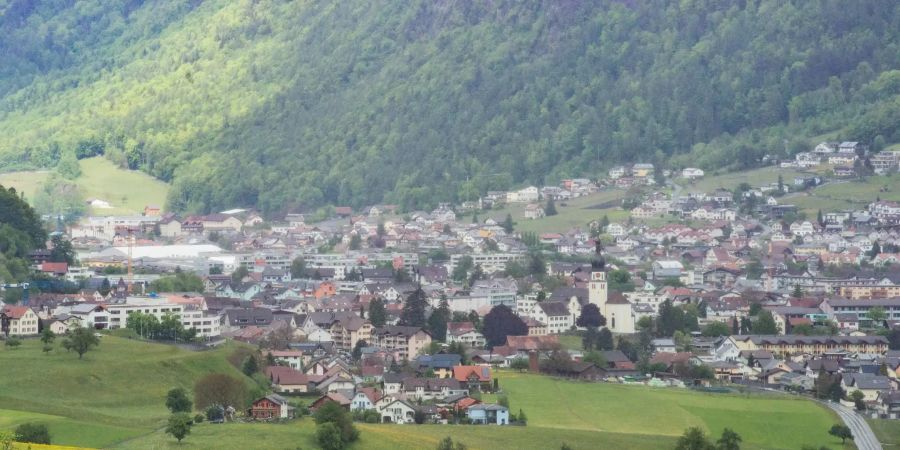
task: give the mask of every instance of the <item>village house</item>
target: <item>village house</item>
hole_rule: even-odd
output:
[[[257,420],[262,420],[285,419],[293,418],[295,408],[289,405],[287,399],[277,394],[272,394],[254,401],[251,407],[248,415]]]
[[[0,310],[0,330],[4,336],[26,336],[37,335],[39,331],[39,317],[32,309],[26,306],[17,306],[5,305]]]

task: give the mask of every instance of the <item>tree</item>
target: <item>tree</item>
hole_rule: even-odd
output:
[[[335,423],[327,422],[317,426],[316,431],[316,440],[322,450],[340,450],[344,449],[346,445],[343,440],[341,435],[341,431]]]
[[[725,428],[723,431],[721,436],[717,442],[716,450],[740,450],[740,443],[742,442],[742,438],[735,432],[729,428]]]
[[[40,340],[43,344],[43,351],[46,353],[52,350],[52,345],[56,337],[55,333],[48,327],[42,331]]]
[[[61,155],[57,165],[57,172],[63,177],[70,180],[73,180],[77,178],[81,175],[81,171],[77,156],[74,151],[64,151]]]
[[[582,337],[582,346],[584,350],[588,351],[593,350],[596,346],[598,342],[599,338],[599,332],[597,327],[588,327],[584,333]]]
[[[111,289],[111,285],[110,284],[109,279],[104,277],[98,290],[98,291],[101,295],[105,297],[106,296],[110,293]]]
[[[850,400],[854,402],[855,408],[860,411],[866,411],[866,405],[864,399],[865,395],[861,391],[857,389],[852,392],[848,396]]]
[[[779,328],[775,322],[772,312],[767,310],[762,310],[757,317],[757,319],[753,324],[753,330],[755,334],[770,335],[778,334]]]
[[[868,251],[868,256],[872,259],[873,259],[882,252],[881,247],[878,241],[875,241],[872,246],[869,252]]]
[[[608,286],[610,291],[627,292],[634,291],[635,287],[630,274],[627,270],[621,269],[609,271],[607,275]]]
[[[705,325],[702,332],[703,336],[712,337],[727,336],[731,330],[727,324],[723,322],[716,321],[712,321]],[[733,321],[733,325],[737,323],[736,321]]]
[[[380,298],[373,298],[369,304],[368,319],[374,327],[382,327],[385,325],[387,316],[384,301]]]
[[[194,390],[194,402],[197,409],[204,410],[213,405],[219,405],[224,407],[231,406],[239,410],[243,408],[247,401],[248,394],[246,385],[241,380],[225,374],[217,373],[212,373],[201,378],[195,383]]]
[[[501,225],[503,229],[507,234],[511,234],[513,232],[514,228],[514,223],[510,213],[507,213],[507,214],[504,220]]]
[[[596,304],[588,303],[583,307],[579,316],[576,321],[576,325],[579,327],[586,327],[588,328],[593,327],[597,328],[606,325],[606,319],[600,312],[599,308]]]
[[[518,316],[514,314],[510,308],[502,304],[494,307],[491,310],[484,318],[483,333],[488,345],[492,347],[505,344],[507,336],[522,336],[528,334],[528,327]]]
[[[16,440],[23,443],[46,444],[47,445],[51,444],[51,437],[47,426],[43,424],[25,423],[18,426],[14,431],[15,439]]]
[[[471,256],[467,255],[459,259],[451,274],[451,278],[455,281],[459,282],[463,282],[467,279],[469,270],[474,266]]]
[[[605,351],[614,349],[614,339],[611,331],[607,328],[602,328],[599,332],[598,338],[595,347],[599,350],[603,350]]]
[[[232,282],[235,283],[240,283],[243,279],[249,275],[249,270],[245,266],[241,265],[231,274]]]
[[[298,257],[293,260],[291,264],[290,271],[292,279],[300,279],[305,277],[306,267],[306,260],[302,257]]]
[[[683,435],[677,440],[675,450],[715,450],[714,446],[708,439],[704,432],[699,427],[692,427],[687,429]]]
[[[425,314],[427,303],[425,293],[419,285],[415,291],[406,299],[401,312],[400,321],[400,325],[426,328],[427,324]]]
[[[192,409],[192,402],[189,398],[185,389],[178,387],[170,390],[167,394],[165,405],[173,413],[182,413],[180,412],[189,413]]]
[[[348,444],[357,440],[360,434],[353,425],[351,416],[348,412],[335,402],[328,402],[315,412],[314,419],[317,425],[322,425],[328,423],[334,424],[339,431],[341,439],[344,445]]]
[[[557,209],[556,209],[554,200],[551,196],[551,198],[549,198],[544,209],[545,216],[554,216],[558,214]]]
[[[186,436],[190,434],[193,421],[190,415],[182,412],[173,414],[169,417],[167,425],[164,432],[173,436],[180,443]]]
[[[589,351],[582,357],[582,361],[592,363],[597,367],[603,369],[607,368],[607,361],[602,353],[598,351]]]
[[[893,328],[888,332],[887,337],[889,344],[889,349],[894,350],[900,350],[900,328]]]
[[[731,323],[731,331],[732,335],[739,335],[740,333],[740,327],[738,319],[735,317],[733,317]]]
[[[797,298],[799,298],[798,299],[803,297],[803,293],[802,289],[799,285],[795,285],[792,293],[792,297]]]
[[[348,250],[358,250],[361,248],[362,240],[359,234],[354,232],[351,236],[348,248],[350,249]]]
[[[527,359],[522,357],[518,357],[513,359],[510,363],[510,368],[514,370],[521,371],[525,371],[529,369],[529,363]]]
[[[451,313],[448,301],[445,294],[442,294],[438,308],[432,311],[431,315],[428,319],[428,328],[433,340],[442,341],[446,341],[447,325],[451,318]]]
[[[659,337],[673,336],[675,331],[680,330],[684,328],[684,313],[682,309],[673,305],[671,300],[666,300],[659,306],[659,315],[657,321],[657,333]]]
[[[50,261],[55,262],[65,262],[70,265],[75,264],[75,252],[70,241],[64,239],[60,234],[55,234],[51,239],[51,243],[52,247],[50,257]]]
[[[99,346],[100,340],[95,334],[93,330],[82,327],[78,327],[71,331],[69,338],[64,341],[64,346],[69,350],[75,351],[79,355],[79,359],[82,359],[84,354],[91,350],[94,347]]]
[[[467,447],[462,443],[458,441],[454,442],[450,436],[447,436],[439,442],[436,448],[438,450],[466,450]]]
[[[555,350],[550,353],[549,357],[541,361],[541,370],[545,372],[558,374],[561,373],[570,373],[574,363],[569,353],[564,350]]]
[[[484,278],[484,273],[482,268],[480,264],[475,264],[471,274],[469,278],[469,282],[468,283],[470,287],[475,285],[475,282],[479,280]]]
[[[360,361],[362,354],[362,349],[368,345],[366,340],[361,339],[356,342],[352,351],[352,356],[355,361]]]
[[[846,442],[847,439],[853,440],[854,439],[850,428],[845,425],[835,424],[830,428],[829,433],[830,434],[841,439],[842,439],[842,444]]]
[[[249,376],[253,375],[259,371],[259,365],[257,360],[254,355],[250,355],[244,362],[242,366],[242,371],[245,375]]]
[[[880,306],[876,306],[871,308],[870,308],[867,314],[867,318],[873,322],[873,326],[878,327],[888,318],[886,310]]]

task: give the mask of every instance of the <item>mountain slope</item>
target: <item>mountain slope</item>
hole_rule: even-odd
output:
[[[275,0],[239,1],[84,0],[77,2],[0,0],[0,51],[12,51],[15,63],[0,70],[0,167],[52,166],[61,149],[101,149],[114,161],[174,182],[169,201],[171,209],[208,210],[238,205],[257,205],[269,214],[330,203],[361,205],[387,200],[411,209],[441,201],[470,199],[488,190],[591,174],[616,162],[674,159],[675,164],[696,164],[713,169],[750,167],[764,154],[799,149],[805,137],[833,131],[861,140],[900,141],[896,119],[900,111],[900,5],[890,0],[795,2],[772,0],[649,2],[398,0],[324,2]]]

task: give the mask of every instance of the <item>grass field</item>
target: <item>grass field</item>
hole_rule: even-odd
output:
[[[146,205],[156,205],[163,208],[170,185],[143,172],[122,169],[103,157],[94,157],[79,161],[82,173],[76,181],[85,200],[94,198],[107,201],[113,208],[93,208],[91,214],[98,215],[138,214],[142,212]],[[25,193],[26,199],[32,199],[49,175],[50,171],[24,171],[0,174],[0,185],[11,187]]]
[[[169,346],[138,342],[105,335],[98,349],[85,355],[84,360],[78,360],[77,355],[60,350],[43,355],[38,340],[25,340],[21,348],[0,350],[0,429],[11,428],[20,423],[34,421],[48,424],[56,444],[101,447],[148,433],[162,426],[168,413],[164,405],[165,392],[176,386],[192,389],[194,381],[205,373],[220,372],[241,376],[225,359],[229,348],[203,352],[189,352]]]
[[[526,204],[508,204],[504,208],[489,211],[479,212],[479,217],[482,221],[490,217],[500,222],[504,220],[506,214],[510,214],[516,224],[515,229],[519,231],[540,233],[551,232],[565,232],[576,227],[586,230],[589,222],[600,219],[606,214],[611,221],[624,221],[630,214],[619,206],[621,200],[626,196],[626,191],[619,189],[604,191],[564,202],[556,202],[557,215],[538,219],[524,219],[524,212]]]
[[[24,171],[20,172],[15,172],[0,174],[0,185],[8,188],[13,187],[19,192],[24,192],[25,197],[29,200],[33,199],[38,190],[50,174],[50,171]]]
[[[143,172],[122,169],[103,157],[95,157],[80,161],[82,174],[76,181],[86,199],[96,198],[108,201],[113,208],[109,209],[95,209],[91,212],[96,215],[131,214],[142,212],[146,205],[164,206],[169,187],[169,185]]]
[[[884,200],[900,201],[900,174],[895,174],[888,176],[872,176],[862,180],[829,183],[807,192],[794,194],[786,196],[780,202],[784,204],[794,204],[802,211],[806,212],[809,217],[814,217],[819,209],[826,211],[861,208],[874,201],[879,197]]]
[[[886,449],[895,449],[900,448],[900,421],[896,420],[876,419],[866,419],[875,433],[878,439]]]
[[[683,186],[686,192],[711,192],[717,189],[733,190],[741,184],[745,182],[755,187],[777,182],[779,174],[782,175],[784,183],[793,183],[793,178],[804,173],[794,169],[784,169],[774,166],[766,167],[747,171],[727,173],[718,175],[708,176],[692,182],[682,179],[676,181]]]
[[[743,438],[745,449],[796,449],[805,444],[840,449],[840,444],[826,433],[836,417],[815,403],[791,397],[707,394],[681,390],[563,381],[534,375],[499,372],[500,386],[508,395],[513,411],[524,410],[530,419],[527,427],[359,425],[363,437],[353,448],[396,450],[431,448],[444,436],[451,435],[474,449],[518,448],[523,449],[557,448],[564,442],[577,449],[610,448],[646,449],[670,448],[675,439],[689,426],[699,426],[716,437],[725,426],[735,429]],[[205,352],[190,352],[172,347],[105,336],[98,350],[88,353],[83,361],[61,350],[42,355],[38,341],[27,340],[19,350],[0,349],[0,429],[10,429],[23,422],[47,423],[56,444],[121,448],[210,448],[233,449],[260,448],[314,448],[314,425],[309,417],[285,424],[200,424],[182,445],[161,432],[167,413],[163,403],[166,391],[176,385],[190,389],[194,381],[205,373],[222,372],[242,376],[224,360],[231,350],[227,347]]]

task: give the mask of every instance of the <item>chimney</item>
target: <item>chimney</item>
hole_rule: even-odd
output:
[[[539,373],[539,363],[538,352],[532,349],[529,353],[529,371],[532,373]]]

